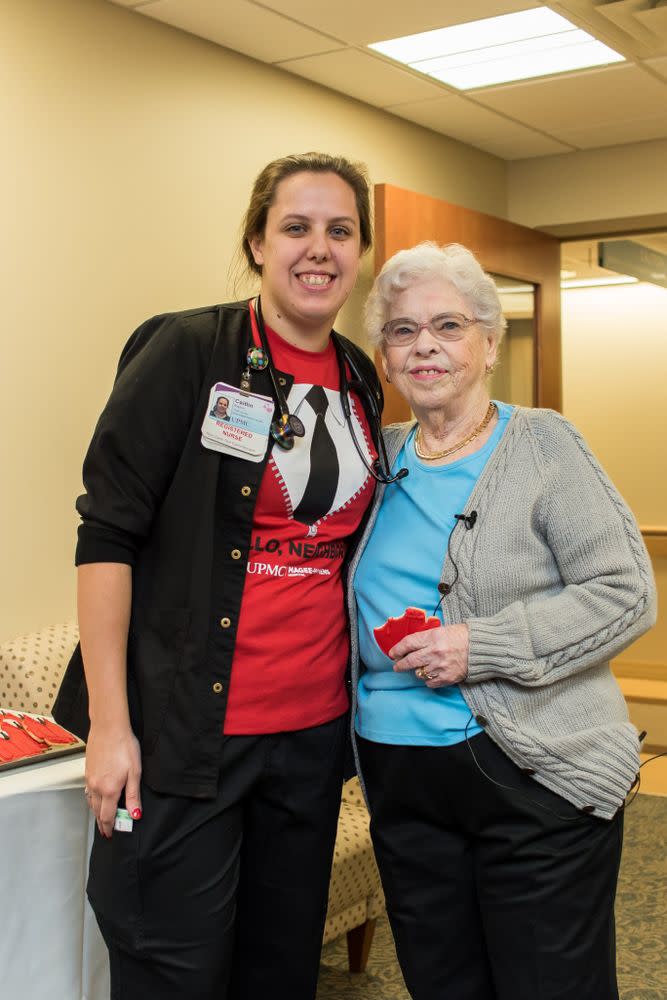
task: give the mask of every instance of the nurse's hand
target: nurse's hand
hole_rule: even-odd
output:
[[[86,795],[89,806],[95,815],[99,832],[107,838],[111,837],[121,792],[125,789],[125,807],[134,819],[141,819],[140,785],[141,771],[141,756],[139,744],[130,726],[116,727],[107,727],[91,724],[86,753]]]
[[[454,685],[465,680],[468,674],[469,634],[468,626],[464,624],[453,624],[409,635],[393,646],[388,655],[395,661],[393,668],[396,672],[414,671],[416,677],[424,682],[425,686],[433,689]]]

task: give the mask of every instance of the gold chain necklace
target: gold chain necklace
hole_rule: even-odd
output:
[[[473,440],[480,435],[490,422],[496,409],[495,403],[491,401],[483,419],[479,425],[464,439],[452,447],[437,453],[428,453],[422,450],[421,444],[422,438],[422,430],[420,425],[418,428],[415,437],[414,445],[417,456],[423,460],[431,461],[440,459],[448,456],[460,450]]]

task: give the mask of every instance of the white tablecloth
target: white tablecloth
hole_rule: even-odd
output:
[[[0,886],[2,913],[0,936],[0,996],[19,996],[24,1000],[109,1000],[108,955],[84,892],[93,826],[84,795],[84,757],[77,755],[59,760],[47,761],[0,773]]]

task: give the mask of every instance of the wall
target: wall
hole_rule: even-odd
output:
[[[319,148],[366,161],[372,177],[501,216],[506,214],[506,166],[498,159],[307,82],[99,0],[0,0],[0,119],[3,123],[0,175],[3,263],[0,274],[4,329],[0,389],[0,419],[4,428],[0,524],[3,571],[0,583],[0,640],[74,614],[74,573],[72,565],[76,517],[72,501],[80,489],[80,464],[97,415],[108,393],[119,349],[133,328],[152,313],[224,300],[234,294],[232,262],[240,218],[254,176],[267,160],[297,150]],[[365,262],[359,290],[341,318],[340,328],[354,337],[359,306],[371,279],[372,261]]]
[[[510,220],[538,229],[575,223],[623,218],[626,233],[633,227],[626,222],[630,216],[641,219],[640,229],[651,226],[651,218],[660,215],[662,220],[654,225],[663,225],[667,206],[665,179],[667,175],[667,139],[602,149],[595,149],[525,160],[514,160],[508,166],[507,206]],[[603,231],[607,228],[594,225],[587,232]]]
[[[508,166],[508,215],[511,220],[530,227],[543,228],[590,221],[596,224],[580,230],[580,234],[607,231],[609,227],[600,225],[600,221],[624,218],[623,228],[627,232],[634,228],[627,220],[633,217],[638,220],[635,228],[666,225],[667,201],[667,139],[524,160],[512,161]]]
[[[564,413],[583,433],[591,447],[634,512],[641,525],[667,526],[667,466],[665,462],[665,374],[667,370],[667,288],[643,284],[570,290],[562,296],[562,320]],[[652,555],[662,606],[657,627],[632,646],[621,658],[632,662],[667,663],[667,556]]]

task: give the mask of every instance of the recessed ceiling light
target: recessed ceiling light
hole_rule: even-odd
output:
[[[619,276],[617,277],[606,277],[585,279],[569,280],[565,280],[561,282],[561,289],[569,289],[606,286],[633,284],[639,283],[637,278],[626,276]]]
[[[509,295],[530,293],[534,293],[534,286],[531,284],[523,284],[517,283],[517,284],[509,286],[496,285],[496,289],[499,295]]]
[[[624,61],[624,57],[548,8],[541,7],[370,44],[370,48],[458,89],[465,90]]]

